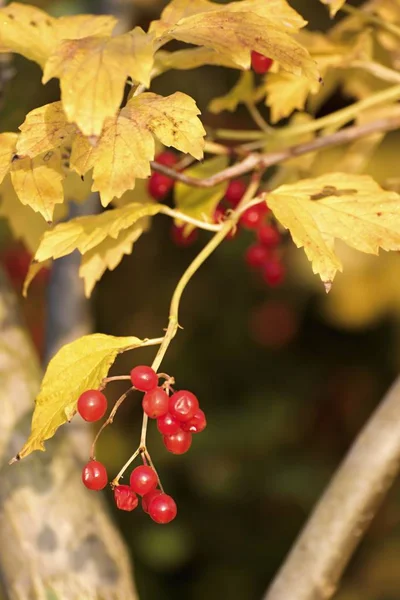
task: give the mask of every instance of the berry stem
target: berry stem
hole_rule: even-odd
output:
[[[250,115],[255,123],[259,128],[259,129],[267,134],[274,134],[274,128],[269,125],[265,120],[254,102],[248,101],[246,103],[246,107],[249,111]]]
[[[111,484],[113,488],[119,484],[119,480],[123,475],[127,469],[131,464],[143,450],[142,448],[138,448],[123,466],[117,475],[113,480]]]
[[[146,448],[143,453],[144,457],[145,457],[152,468],[156,474],[158,482],[158,485],[162,492],[163,493],[165,493],[161,482],[160,478],[156,469],[149,453]]]
[[[115,381],[130,380],[130,376],[128,375],[124,375],[122,376],[113,376],[104,378],[101,385],[101,389],[105,389],[103,388],[109,383]]]

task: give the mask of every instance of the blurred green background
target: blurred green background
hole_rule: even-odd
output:
[[[253,236],[242,231],[234,241],[226,241],[196,276],[184,293],[180,321],[183,327],[170,349],[161,369],[175,377],[178,386],[196,392],[210,423],[203,434],[195,438],[189,454],[178,457],[166,453],[152,422],[148,446],[166,489],[178,501],[179,517],[165,528],[155,525],[139,510],[131,514],[115,511],[115,517],[131,551],[141,600],[201,599],[258,600],[281,563],[303,523],[354,438],[398,372],[400,359],[399,300],[393,281],[398,278],[398,257],[372,258],[352,256],[352,279],[338,278],[338,289],[327,299],[301,252],[288,247],[285,254],[289,271],[286,285],[272,291],[249,272],[242,257]],[[105,274],[93,297],[96,330],[116,335],[159,336],[166,325],[170,298],[180,275],[208,238],[205,232],[192,248],[178,249],[170,241],[170,223],[161,216],[114,272]],[[400,596],[400,488],[397,484],[377,517],[347,572],[337,600],[398,600]],[[41,87],[39,68],[17,56],[12,63],[15,73],[8,85],[0,116],[1,130],[15,130],[29,110],[58,98],[57,82]],[[190,93],[204,112],[210,99],[229,90],[238,73],[213,67],[186,73],[171,72],[155,82],[154,90],[165,94],[178,90]],[[100,445],[100,458],[106,462],[110,473],[116,473],[138,444],[141,416],[139,401],[134,397],[120,411],[113,427],[106,431]],[[44,283],[36,285],[23,306],[37,345],[42,350],[45,307]],[[54,15],[99,11],[101,3],[96,0],[34,1]],[[327,12],[317,0],[290,3],[309,19],[312,29],[328,27]],[[143,28],[159,13],[163,2],[136,0],[132,16]],[[152,361],[152,350],[122,356],[115,366],[114,373],[125,373],[142,361]],[[243,111],[236,116],[223,114],[219,121],[230,127],[252,127]],[[3,223],[0,230],[4,253],[13,247]],[[338,95],[330,103],[330,110],[342,106],[346,100]],[[125,388],[116,383],[108,395],[116,399]],[[204,113],[204,122],[213,125],[216,117]]]

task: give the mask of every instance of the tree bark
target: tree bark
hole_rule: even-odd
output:
[[[344,570],[400,470],[400,378],[398,378],[355,441],[314,510],[312,514],[271,586],[264,596],[264,600],[326,600],[332,597],[336,590]]]

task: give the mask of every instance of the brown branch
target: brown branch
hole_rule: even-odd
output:
[[[293,158],[312,152],[341,144],[348,143],[377,132],[386,132],[400,128],[400,116],[379,119],[365,124],[348,127],[328,135],[318,137],[308,142],[292,146],[279,151],[262,154],[258,153],[251,153],[241,161],[208,178],[198,179],[172,169],[153,161],[151,165],[152,169],[193,187],[210,188],[230,179],[238,177],[259,168],[267,168]]]
[[[264,600],[326,600],[332,597],[336,590],[342,574],[352,555],[378,510],[386,494],[400,470],[400,378],[398,378],[361,432],[327,488],[293,547],[284,564],[264,597]]]

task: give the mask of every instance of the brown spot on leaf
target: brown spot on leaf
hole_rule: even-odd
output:
[[[15,18],[13,14],[9,13],[8,15],[7,13],[7,17],[11,20],[14,20]]]
[[[30,21],[30,22],[29,24],[34,27],[37,27],[37,23],[34,21]]]
[[[13,155],[11,162],[13,162],[19,159],[20,158],[18,154],[14,154],[16,155]]]
[[[340,196],[356,194],[359,192],[355,189],[343,189],[339,190],[334,186],[325,186],[320,192],[310,195],[310,200],[317,200],[332,196],[340,197]]]
[[[43,160],[45,162],[49,161],[50,159],[53,155],[53,151],[49,151],[44,155]]]
[[[377,217],[382,216],[382,212],[377,212],[376,215],[379,216]]]

